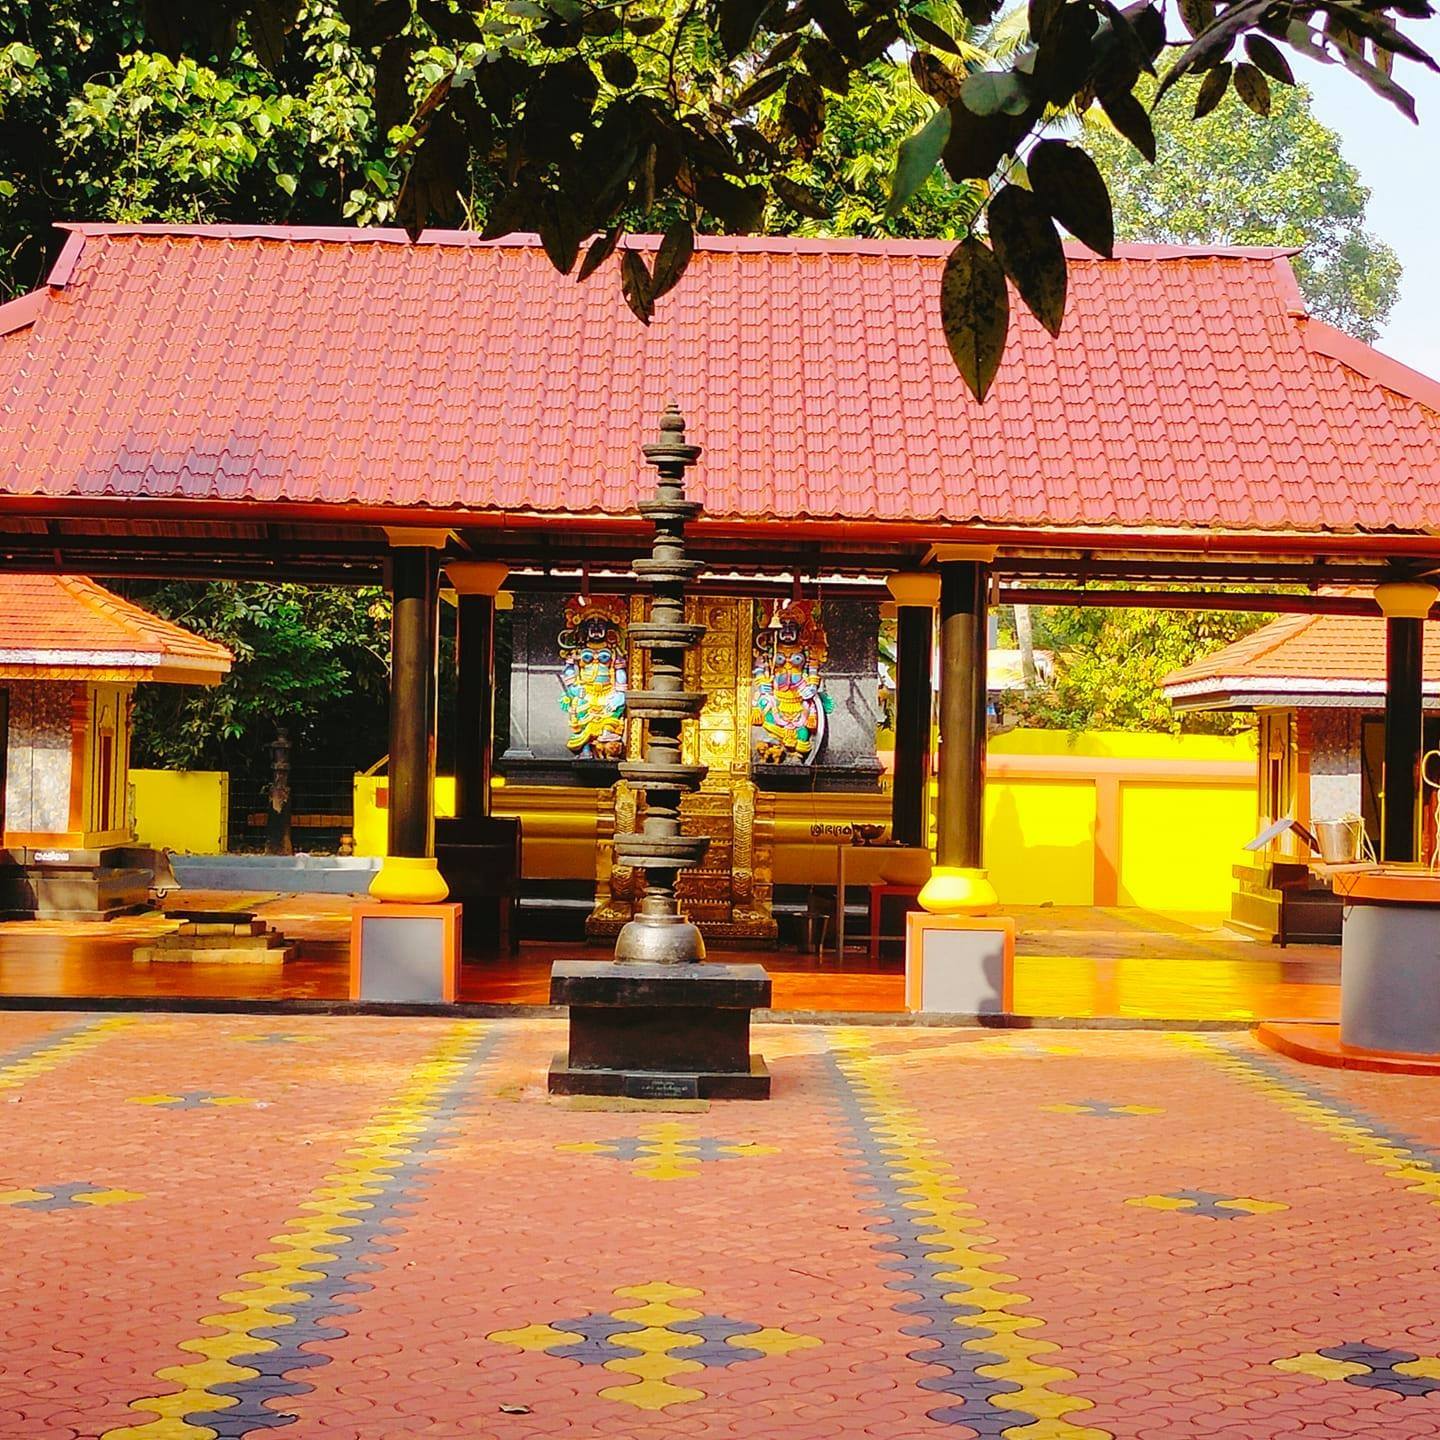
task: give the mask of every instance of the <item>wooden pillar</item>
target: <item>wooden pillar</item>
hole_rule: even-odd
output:
[[[1436,586],[1420,581],[1394,581],[1376,586],[1375,598],[1386,618],[1386,680],[1381,861],[1407,863],[1419,859],[1419,841],[1423,700],[1423,623],[1437,595]]]
[[[507,565],[481,561],[459,561],[446,564],[446,575],[457,592],[457,679],[455,699],[455,816],[461,819],[481,818],[490,815],[493,743],[494,687],[494,638],[498,591],[509,573]]]
[[[934,632],[934,609],[939,593],[939,575],[933,572],[894,574],[886,581],[897,606],[896,695],[894,766],[892,794],[892,839],[899,844],[922,849],[928,844],[928,796],[933,702],[931,680]]]
[[[447,531],[391,531],[390,585],[392,598],[390,699],[390,751],[388,765],[388,853],[369,890],[376,899],[407,903],[433,903],[443,900],[448,892],[434,859],[433,783],[435,771],[439,553],[449,535]]]
[[[940,553],[939,640],[940,668],[938,789],[936,865],[919,898],[923,908],[937,913],[986,910],[995,906],[998,899],[983,870],[984,781],[987,716],[988,589],[992,552]]]

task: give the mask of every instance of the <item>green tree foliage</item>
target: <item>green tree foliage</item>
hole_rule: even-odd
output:
[[[1256,629],[1271,617],[1247,612],[1065,607],[1040,607],[1033,611],[1036,646],[1056,653],[1055,684],[1029,692],[1015,708],[1028,724],[1060,729],[1224,733],[1249,727],[1250,717],[1222,714],[1177,715],[1159,686],[1166,675]]]
[[[1364,228],[1369,193],[1356,169],[1341,154],[1340,137],[1312,115],[1310,93],[1302,87],[1276,87],[1267,119],[1256,115],[1232,94],[1198,120],[1191,117],[1201,84],[1185,81],[1153,113],[1158,161],[1151,166],[1113,129],[1097,127],[1088,144],[1110,187],[1117,238],[1185,243],[1248,244],[1304,247],[1294,263],[1303,292],[1315,315],[1371,343],[1397,299],[1401,267],[1394,251]]]
[[[5,145],[0,167],[29,221],[26,240],[120,164],[124,146],[160,149],[195,182],[172,194],[148,193],[140,163],[123,196],[148,208],[244,205],[248,220],[320,210],[380,219],[391,205],[407,231],[483,216],[488,235],[537,230],[556,269],[588,276],[605,265],[642,321],[681,279],[698,229],[755,232],[775,204],[810,219],[834,219],[832,206],[803,177],[857,78],[899,56],[935,110],[899,145],[886,212],[894,215],[920,196],[938,165],[958,187],[983,186],[990,236],[962,235],[940,282],[940,314],[963,379],[983,399],[1009,336],[1009,283],[1052,333],[1063,322],[1067,267],[1060,226],[1103,255],[1114,239],[1109,192],[1081,143],[1037,141],[1060,111],[1098,109],[1142,156],[1156,159],[1156,135],[1143,98],[1170,37],[1159,0],[1028,0],[1026,40],[1013,53],[981,64],[925,0],[192,0],[0,0],[8,58],[0,69]],[[1440,68],[1395,22],[1430,17],[1432,0],[1312,0],[1300,7],[1269,0],[1180,0],[1178,15],[1191,37],[1158,86],[1203,74],[1197,109],[1212,108],[1230,87],[1258,115],[1270,115],[1275,88],[1294,81],[1282,47],[1343,67],[1412,117],[1414,101],[1395,76],[1396,58]],[[671,240],[654,260],[619,241],[632,228],[665,229]],[[961,0],[969,25],[992,25],[1002,0]],[[64,161],[76,171],[55,196],[42,184]]]
[[[315,762],[339,766],[369,764],[384,751],[389,603],[382,590],[252,582],[224,583],[117,584],[134,602],[230,648],[236,659],[231,674],[215,688],[149,685],[137,691],[135,763],[175,768],[230,768],[257,776],[268,774],[268,748],[283,728],[300,754]]]
[[[393,156],[374,123],[374,64],[354,44],[337,0],[308,0],[299,7],[283,59],[271,69],[261,65],[247,24],[223,25],[170,57],[158,43],[165,37],[144,21],[162,7],[135,0],[0,0],[0,126],[0,296],[29,289],[40,281],[55,245],[53,223],[65,220],[373,223],[391,213],[398,183]]]

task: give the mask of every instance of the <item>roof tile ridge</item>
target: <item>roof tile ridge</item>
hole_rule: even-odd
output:
[[[1301,342],[1312,363],[1319,357],[1332,361],[1381,389],[1416,403],[1440,416],[1440,382],[1344,332],[1312,316],[1299,317]]]
[[[137,617],[148,615],[144,610],[101,586],[90,577],[81,575],[62,575],[57,578],[71,596],[92,611],[127,633],[135,636],[147,643],[146,648],[163,655],[166,648],[163,638],[157,635]]]
[[[1325,617],[1320,612],[1302,613],[1281,616],[1244,638],[1259,640],[1267,630],[1274,632],[1270,642],[1259,644],[1248,658],[1251,665],[1272,656],[1278,651],[1298,638]]]

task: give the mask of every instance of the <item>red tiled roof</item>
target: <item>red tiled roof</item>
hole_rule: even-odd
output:
[[[225,647],[158,617],[81,576],[0,573],[0,678],[102,678],[213,684],[229,671],[233,657]]]
[[[968,397],[947,354],[936,307],[946,243],[708,238],[648,330],[629,315],[610,269],[582,286],[555,273],[534,241],[437,233],[412,246],[398,232],[77,226],[43,294],[1,307],[0,496],[48,499],[147,497],[175,512],[187,502],[240,500],[578,514],[629,514],[649,478],[637,455],[667,397],[678,399],[707,455],[694,488],[713,516],[1097,528],[1209,527],[1243,532],[1440,529],[1440,386],[1305,317],[1285,251],[1123,246],[1112,262],[1073,252],[1071,317],[1056,343],[1017,305],[1009,353],[985,407]]]
[[[1332,704],[1342,697],[1384,698],[1386,662],[1385,621],[1379,616],[1296,614],[1283,616],[1246,636],[1166,676],[1161,685],[1171,700],[1184,708],[1244,708],[1246,703],[1274,703],[1277,697],[1291,696],[1296,704],[1309,699]],[[1440,692],[1440,624],[1425,627],[1424,684],[1427,692]]]

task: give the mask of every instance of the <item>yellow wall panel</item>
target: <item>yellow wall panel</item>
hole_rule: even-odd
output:
[[[991,780],[986,789],[985,824],[986,867],[1002,903],[1011,904],[1089,905],[1094,901],[1094,834],[1096,814],[1095,788],[1091,781]]]
[[[132,769],[128,774],[134,789],[134,822],[137,839],[141,844],[188,854],[224,854],[228,836],[228,775],[224,772]]]
[[[1195,911],[1228,911],[1234,884],[1232,865],[1241,857],[1242,847],[1255,835],[1256,801],[1253,783],[1172,785],[1129,782],[1123,786],[1121,798],[1121,835],[1118,900],[1122,906]]]

